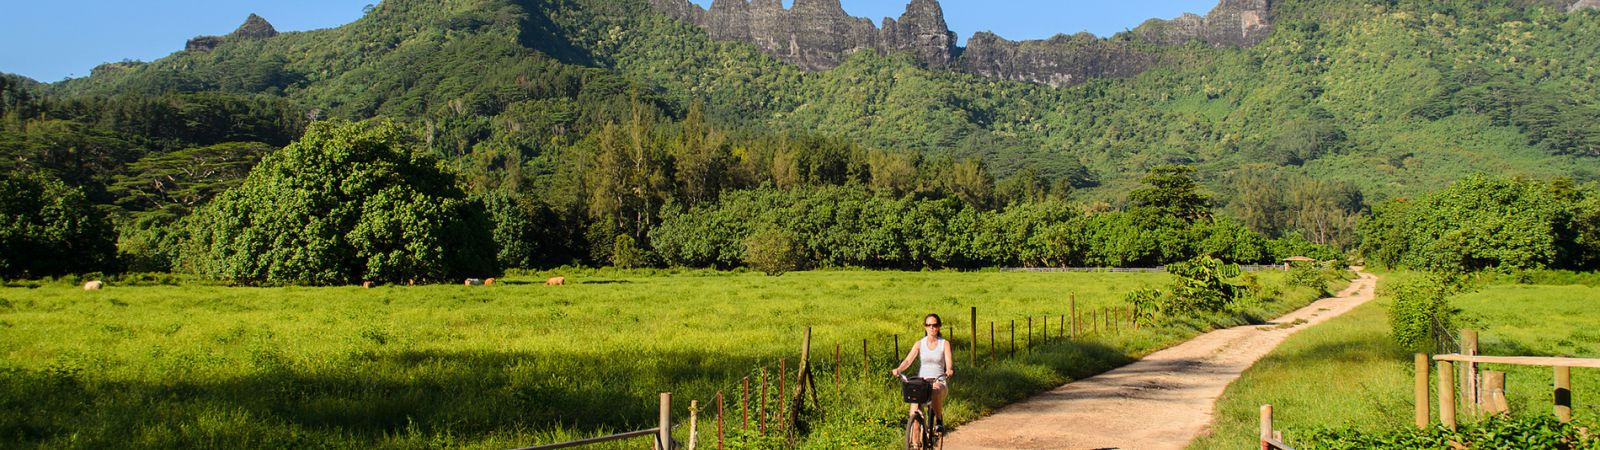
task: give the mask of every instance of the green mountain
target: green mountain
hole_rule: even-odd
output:
[[[642,238],[660,210],[714,201],[722,191],[770,186],[860,184],[887,195],[958,198],[985,209],[1050,194],[1084,202],[1090,210],[1122,207],[1148,171],[1169,164],[1188,165],[1231,215],[1269,236],[1307,227],[1286,218],[1296,195],[1318,197],[1353,215],[1375,200],[1417,196],[1474,173],[1600,181],[1600,99],[1594,62],[1600,51],[1600,14],[1559,0],[1342,0],[1224,1],[1210,16],[1153,22],[1110,38],[1076,36],[1017,43],[985,35],[970,47],[929,52],[905,39],[938,35],[937,1],[913,0],[906,16],[881,27],[840,16],[826,0],[807,0],[786,11],[771,0],[747,4],[796,21],[768,29],[881,43],[864,50],[821,56],[825,67],[797,66],[722,29],[685,19],[700,17],[668,0],[386,0],[356,22],[333,29],[279,34],[256,16],[229,36],[196,38],[183,50],[156,61],[102,64],[91,76],[42,86],[14,76],[0,81],[0,169],[50,172],[121,214],[145,218],[154,210],[175,218],[242,175],[237,169],[179,190],[184,202],[153,202],[166,194],[138,188],[172,177],[173,155],[240,141],[285,146],[313,119],[390,117],[415,128],[427,147],[458,168],[474,193],[502,191],[533,199],[569,225],[622,216],[598,199],[597,188],[639,191],[635,235]],[[620,141],[647,151],[660,179],[606,184],[590,175],[604,169],[604,149]],[[1020,62],[1063,66],[1072,82],[1036,84]],[[1248,40],[1226,40],[1227,20],[1247,20]],[[218,164],[235,169],[240,153],[231,150]],[[746,3],[719,0],[706,15]],[[963,183],[956,175],[976,164],[978,176]],[[575,237],[594,227],[568,225]]]

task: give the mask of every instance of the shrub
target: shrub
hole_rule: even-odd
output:
[[[1393,289],[1394,304],[1389,308],[1389,318],[1394,340],[1401,346],[1413,352],[1447,351],[1443,343],[1453,328],[1454,316],[1458,311],[1449,304],[1448,296],[1461,290],[1459,276],[1440,274],[1435,274],[1422,281],[1398,284]]]
[[[753,234],[743,241],[745,255],[744,260],[749,267],[772,276],[777,276],[786,272],[799,269],[803,261],[803,256],[792,233],[775,228],[769,228]]]
[[[1533,449],[1576,449],[1600,447],[1600,439],[1586,431],[1579,422],[1562,423],[1548,416],[1507,418],[1493,416],[1483,423],[1463,423],[1457,431],[1450,431],[1438,426],[1422,429],[1406,428],[1387,432],[1369,433],[1351,429],[1321,429],[1312,431],[1303,440],[1308,442],[1300,448],[1324,450],[1402,450],[1429,448],[1510,448]]]
[[[642,267],[646,265],[647,261],[644,251],[637,246],[633,237],[626,234],[620,234],[614,240],[611,255],[611,261],[614,267],[625,269],[632,269]]]
[[[1202,255],[1191,260],[1167,265],[1167,271],[1177,277],[1172,288],[1172,299],[1166,310],[1184,313],[1220,311],[1237,298],[1237,287],[1227,281],[1242,274],[1239,266],[1234,264],[1225,264],[1219,259],[1206,255]]]
[[[1319,268],[1317,264],[1302,262],[1291,263],[1287,281],[1290,286],[1297,286],[1310,288],[1317,292],[1319,296],[1328,296],[1326,273]]]

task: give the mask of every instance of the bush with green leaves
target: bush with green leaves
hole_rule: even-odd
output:
[[[1587,449],[1600,448],[1600,437],[1590,433],[1587,426],[1580,422],[1563,423],[1550,416],[1512,417],[1491,416],[1488,420],[1478,423],[1467,423],[1452,431],[1436,425],[1425,429],[1405,428],[1383,432],[1364,432],[1353,429],[1320,429],[1294,440],[1298,448],[1321,450],[1395,450],[1463,448],[1486,449]]]
[[[1238,265],[1225,263],[1221,260],[1207,255],[1203,255],[1190,260],[1169,264],[1166,270],[1176,277],[1170,295],[1169,304],[1165,310],[1184,313],[1221,311],[1238,297],[1238,287],[1229,280],[1239,277],[1242,272]]]
[[[781,275],[786,272],[800,269],[804,263],[804,256],[797,244],[797,240],[792,233],[776,228],[766,228],[751,235],[743,241],[744,261],[751,268],[773,276]]]
[[[1289,264],[1289,276],[1287,281],[1290,286],[1297,286],[1306,287],[1314,290],[1320,295],[1325,296],[1328,294],[1327,287],[1327,274],[1318,264],[1309,262],[1294,262]]]
[[[458,278],[494,276],[499,271],[491,227],[483,206],[467,200],[454,175],[437,160],[421,153],[402,127],[386,121],[357,123],[328,121],[313,123],[301,140],[265,157],[240,186],[229,189],[191,217],[191,239],[182,254],[183,267],[201,275],[243,283],[330,285],[361,282],[439,281]]]
[[[630,269],[644,267],[648,261],[647,253],[637,245],[635,240],[631,235],[625,234],[620,234],[615,237],[611,254],[611,264],[619,268]]]
[[[103,214],[88,201],[81,189],[68,186],[61,181],[41,175],[14,175],[0,173],[0,276],[8,278],[30,278],[109,270],[115,261],[114,233]]]
[[[1455,316],[1459,311],[1450,304],[1449,296],[1460,291],[1464,288],[1460,277],[1452,274],[1434,273],[1423,280],[1398,284],[1392,287],[1394,302],[1389,309],[1389,320],[1394,341],[1402,347],[1415,352],[1441,352],[1450,350],[1443,344],[1454,328]]]

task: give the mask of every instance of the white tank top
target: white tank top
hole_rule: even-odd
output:
[[[925,378],[935,378],[943,376],[946,371],[944,357],[944,346],[946,341],[940,337],[931,349],[927,344],[927,339],[919,339],[919,350],[920,368],[918,373],[918,377]]]

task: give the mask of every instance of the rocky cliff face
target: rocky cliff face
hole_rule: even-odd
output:
[[[212,50],[228,40],[245,39],[263,39],[275,36],[279,34],[270,23],[256,14],[251,14],[236,30],[225,36],[198,36],[189,40],[186,44],[185,51],[198,51],[203,52]]]
[[[1009,41],[987,32],[973,35],[966,49],[957,49],[955,36],[948,28],[937,0],[911,0],[900,19],[885,19],[878,28],[865,19],[850,17],[837,0],[794,0],[793,8],[785,9],[781,0],[714,0],[708,11],[686,0],[649,0],[653,8],[663,14],[701,26],[714,39],[748,42],[781,60],[815,72],[838,66],[850,52],[868,49],[884,52],[909,51],[930,67],[950,67],[985,76],[1061,86],[1074,84],[1098,77],[1125,77],[1137,75],[1157,64],[1157,57],[1122,39],[1102,39],[1086,34],[1020,42]],[[1271,31],[1270,0],[1224,0],[1206,17],[1187,15],[1171,21],[1151,20],[1134,33],[1137,39],[1166,44],[1180,44],[1196,38],[1214,46],[1247,46],[1257,44]]]
[[[1600,9],[1600,0],[1579,0],[1574,2],[1567,7],[1567,12],[1573,12],[1591,9]]]
[[[1144,40],[1162,44],[1175,45],[1197,40],[1216,47],[1230,46],[1246,47],[1258,44],[1270,34],[1272,27],[1270,12],[1272,0],[1223,0],[1205,17],[1189,14],[1170,20],[1151,19],[1134,30],[1134,34]]]
[[[968,46],[959,59],[958,66],[964,71],[988,77],[1061,86],[1077,84],[1093,78],[1114,77],[1131,77],[1151,68],[1158,62],[1155,56],[1136,48],[1127,41],[1104,40],[1087,33],[1070,36],[1060,35],[1047,40],[1013,42],[987,32],[979,32],[968,40]]]
[[[809,70],[826,70],[838,66],[850,52],[866,49],[889,52],[910,51],[932,67],[948,66],[954,53],[956,39],[944,21],[941,8],[936,0],[913,0],[899,20],[885,19],[880,29],[865,19],[848,16],[838,0],[795,0],[792,8],[784,8],[781,0],[714,0],[708,11],[685,0],[651,0],[652,6],[660,13],[702,26],[713,39],[749,42],[776,58]]]

